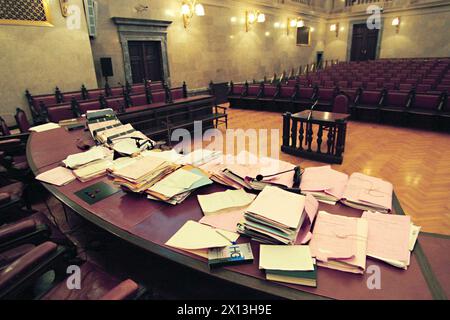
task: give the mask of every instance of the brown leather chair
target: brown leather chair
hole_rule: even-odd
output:
[[[8,125],[7,125],[5,120],[0,116],[0,130],[1,135],[5,136],[9,136],[11,134]]]
[[[16,110],[15,119],[19,128],[21,133],[26,133],[29,131],[30,125],[30,124],[27,117],[25,112],[22,109],[18,108]]]
[[[83,263],[80,268],[81,284],[81,289],[69,289],[63,275],[66,275],[67,266],[71,265],[70,260],[67,260],[65,248],[49,241],[43,243],[29,251],[11,263],[0,272],[0,299],[34,299],[36,298],[46,300],[122,300],[135,299],[143,296],[145,290],[133,281],[129,280],[122,281],[102,270],[93,264],[88,262]],[[56,284],[44,293],[36,293],[33,289],[38,280],[49,271],[54,271]]]

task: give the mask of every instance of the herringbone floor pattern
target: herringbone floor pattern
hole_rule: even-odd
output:
[[[422,226],[422,231],[446,234],[450,235],[450,135],[441,133],[368,123],[350,121],[348,126],[346,148],[342,165],[332,165],[334,169],[350,174],[354,172],[360,172],[379,177],[393,183],[395,191],[406,214],[410,215],[416,224]],[[282,136],[282,115],[278,113],[232,109],[228,108],[229,118],[229,129],[280,129],[280,147]],[[322,163],[308,160],[285,154],[280,151],[280,159],[299,164],[303,167],[325,165]]]

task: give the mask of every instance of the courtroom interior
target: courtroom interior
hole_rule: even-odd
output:
[[[439,0],[0,0],[0,253],[0,300],[331,300],[447,300],[450,296],[450,1]]]

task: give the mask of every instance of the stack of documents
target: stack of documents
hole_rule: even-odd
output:
[[[246,151],[242,151],[235,158],[233,163],[227,163],[227,167],[223,170],[223,174],[228,178],[248,189],[261,190],[267,185],[271,186],[292,187],[293,183],[295,165],[287,162],[267,157],[259,157]],[[267,176],[262,181],[258,182],[254,180],[258,175]],[[277,174],[285,171],[289,171],[281,174]]]
[[[47,171],[40,174],[36,176],[36,180],[58,186],[62,186],[67,184],[75,180],[76,178],[70,169],[69,169],[62,167],[57,167],[55,168]]]
[[[180,249],[191,250],[206,249],[210,248],[225,247],[229,246],[239,238],[239,234],[213,228],[194,221],[188,220],[166,243],[166,245]]]
[[[184,156],[180,159],[179,159],[178,163],[185,165],[188,164],[196,166],[200,166],[219,158],[222,158],[223,156],[222,152],[218,151],[211,150],[205,149],[197,149],[192,152]]]
[[[314,259],[312,258],[309,246],[299,246],[295,245],[291,246],[273,245],[261,245],[260,250],[260,261],[259,268],[266,270],[266,279],[276,281],[315,287],[317,286],[317,270]]]
[[[370,210],[385,213],[390,212],[392,208],[393,185],[390,183],[378,178],[369,176],[359,173],[353,173],[350,177],[346,188],[342,196],[342,203],[351,207],[363,210]]]
[[[263,190],[257,197],[244,214],[244,220],[238,226],[238,232],[246,235],[257,241],[264,243],[281,244],[294,244],[297,238],[298,233],[306,215],[304,210],[305,204],[305,196],[289,192],[273,186],[266,186]]]
[[[238,178],[242,182],[237,182],[233,179],[226,176],[224,172],[227,168],[227,163],[226,159],[234,158],[234,156],[228,156],[225,158],[218,158],[204,164],[199,167],[210,174],[210,179],[217,183],[236,189],[241,189],[249,185],[242,180],[244,179]]]
[[[369,228],[368,237],[367,255],[373,258],[384,261],[389,264],[406,270],[410,263],[410,255],[416,241],[420,228],[412,224],[409,216],[383,214],[378,212],[364,212],[362,217],[367,219]]]
[[[66,159],[62,161],[67,168],[76,169],[89,164],[96,161],[101,160],[111,160],[112,162],[113,156],[113,152],[109,149],[105,147],[100,146],[96,146],[85,152],[69,155]]]
[[[46,131],[58,128],[61,126],[55,123],[49,122],[51,123],[48,123],[36,126],[29,128],[29,131],[32,132],[37,132],[37,133]]]
[[[330,214],[324,211],[320,211],[317,216],[310,245],[312,256],[316,258],[318,266],[354,273],[364,273],[366,262],[366,257],[368,237],[368,220],[361,218],[354,218]]]
[[[242,221],[244,216],[244,213],[248,208],[251,203],[255,199],[256,195],[247,193],[242,189],[237,190],[229,190],[222,192],[213,193],[208,195],[198,195],[198,200],[205,216],[198,222],[232,232],[236,232],[238,223]]]
[[[82,182],[86,182],[91,180],[102,176],[106,174],[108,169],[113,165],[113,161],[110,159],[102,159],[100,160],[94,161],[82,166],[77,169],[73,170],[73,174]]]
[[[303,173],[300,188],[303,193],[310,194],[320,201],[329,204],[334,204],[342,198],[348,181],[348,175],[335,170],[333,170],[330,165],[326,166],[306,168]]]
[[[169,174],[146,190],[149,199],[164,201],[174,205],[182,202],[195,190],[199,188],[214,183],[209,179],[208,175],[201,170],[192,166],[184,166]]]
[[[145,191],[166,176],[174,171],[178,166],[174,164],[157,158],[149,157],[141,157],[134,161],[130,161],[130,163],[123,166],[116,166],[109,172],[114,178],[114,183],[118,184],[132,192],[140,193]]]

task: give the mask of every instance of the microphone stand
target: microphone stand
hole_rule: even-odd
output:
[[[307,121],[309,121],[311,119],[312,115],[312,113],[317,104],[318,104],[319,100],[317,99],[311,107],[310,110],[310,112],[308,116]]]

